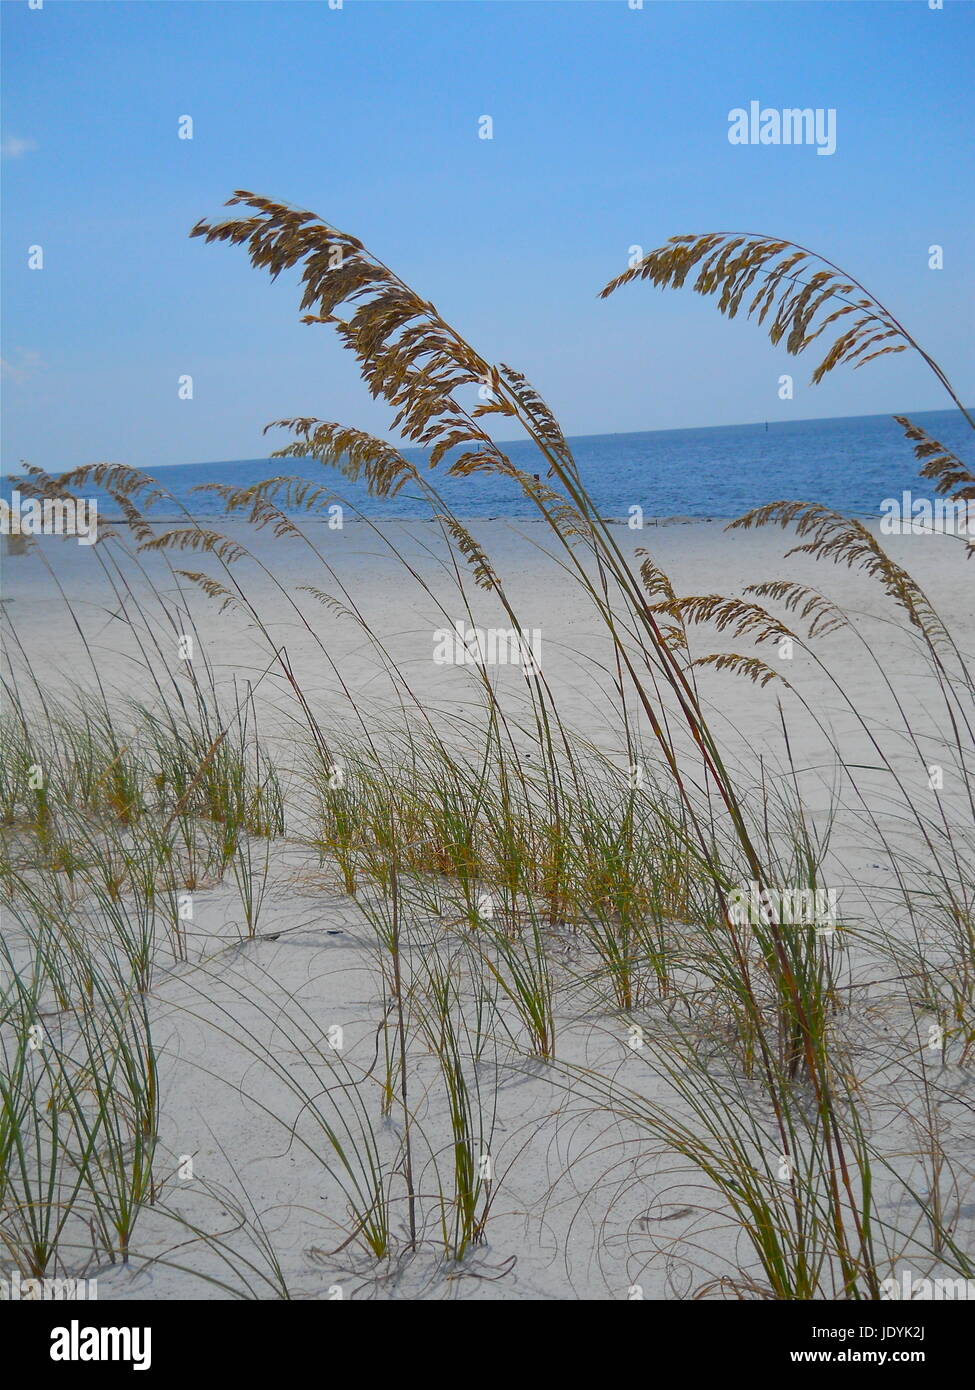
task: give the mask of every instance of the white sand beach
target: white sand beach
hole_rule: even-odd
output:
[[[182,581],[182,597],[160,554],[139,557],[160,593],[192,616],[194,668],[209,666],[226,710],[252,686],[260,729],[284,788],[286,829],[253,851],[266,887],[256,926],[248,928],[235,875],[195,887],[183,961],[160,939],[146,1005],[159,1068],[158,1194],[139,1214],[127,1264],[86,1248],[83,1229],[67,1232],[65,1271],[97,1278],[99,1299],[293,1296],[300,1298],[618,1299],[734,1296],[731,1282],[763,1279],[739,1219],[705,1174],[620,1106],[599,1102],[608,1082],[682,1115],[687,1108],[646,1060],[656,1041],[634,1047],[629,1022],[591,987],[600,962],[579,922],[553,922],[547,932],[556,1032],[554,1059],[533,1056],[513,1001],[497,989],[495,1014],[465,998],[465,967],[456,966],[481,1145],[493,1186],[484,1236],[459,1262],[446,1258],[433,1214],[451,1139],[451,1110],[435,1048],[419,1022],[410,1041],[409,1100],[415,1143],[413,1182],[425,1214],[418,1250],[408,1250],[402,1156],[404,1109],[381,1106],[383,1024],[392,1006],[375,924],[359,900],[379,896],[374,884],[349,895],[334,860],[318,854],[302,770],[310,748],[301,707],[273,652],[282,649],[316,718],[344,747],[431,720],[446,739],[474,748],[486,715],[476,669],[435,663],[435,632],[458,620],[501,629],[511,624],[493,595],[464,582],[472,609],[462,612],[437,526],[418,522],[301,526],[312,546],[231,520],[219,528],[253,550],[231,569],[263,623]],[[963,786],[950,774],[939,792],[923,783],[922,763],[949,765],[939,689],[903,616],[868,575],[805,557],[782,558],[795,537],[778,529],[727,532],[723,522],[686,521],[612,531],[621,553],[638,566],[644,548],[670,577],[677,594],[737,594],[761,579],[798,578],[840,601],[852,624],[813,643],[829,674],[799,647],[790,658],[702,626],[693,651],[758,654],[791,683],[760,686],[737,673],[700,669],[701,702],[735,774],[752,786],[793,781],[824,845],[824,878],[864,935],[837,954],[839,1048],[860,1078],[864,1122],[895,1173],[930,1187],[912,1093],[927,1062],[917,1034],[936,1018],[914,1008],[865,940],[876,923],[910,934],[880,830],[909,853],[919,842],[877,754],[877,739],[921,806],[962,805]],[[134,564],[110,583],[97,548],[46,537],[2,562],[8,660],[23,691],[54,701],[81,686],[102,693],[121,718],[128,699],[150,708],[161,698],[147,672],[139,603],[148,591]],[[626,775],[629,762],[603,623],[573,577],[551,556],[552,536],[541,523],[490,521],[468,527],[500,576],[523,629],[540,633],[540,667],[566,725]],[[890,554],[911,570],[969,658],[975,644],[975,568],[951,537],[886,537]],[[971,1161],[966,1075],[956,1051],[930,1056],[954,1238],[969,1249],[975,1210],[966,1183]],[[392,1241],[381,1259],[362,1249],[326,1124],[370,1136],[375,1163],[390,1163]],[[921,1268],[923,1240],[903,1189],[878,1170],[879,1206]],[[508,665],[489,672],[510,710],[526,709],[524,669]],[[654,777],[661,761],[631,694],[626,706]],[[169,554],[173,565],[228,580],[213,555]],[[303,584],[354,604],[362,620],[329,611]],[[471,925],[440,923],[469,965]],[[179,668],[175,637],[161,620],[154,634]],[[518,739],[526,756],[539,756],[527,715]],[[16,958],[28,948],[10,916],[5,928]],[[53,1008],[45,1023],[52,1038],[72,1022]],[[712,1039],[715,1077],[734,1067]],[[857,774],[841,774],[828,731]],[[681,1027],[701,1027],[689,993]],[[666,1032],[667,1008],[646,1015]],[[672,932],[693,936],[694,923],[673,923]],[[356,1104],[341,1086],[355,1072]],[[402,685],[391,680],[385,659],[404,673]],[[880,668],[866,658],[861,638],[871,643]]]

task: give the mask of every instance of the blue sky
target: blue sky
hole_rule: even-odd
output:
[[[346,0],[339,11],[317,0],[46,0],[38,12],[22,0],[4,0],[4,466],[24,458],[54,471],[103,458],[143,467],[262,455],[262,425],[275,417],[308,413],[388,434],[390,413],[369,396],[328,329],[300,325],[293,279],[272,283],[237,249],[188,240],[188,229],[240,186],[311,209],[360,238],[441,310],[485,355],[526,372],[573,434],[940,408],[948,403],[923,364],[905,353],[809,386],[812,358],[790,359],[743,319],[728,323],[696,295],[632,286],[605,302],[595,296],[636,244],[648,249],[674,234],[710,230],[764,231],[803,242],[842,264],[894,310],[970,400],[975,379],[971,326],[975,229],[970,104],[975,8],[958,0],[932,11],[925,0],[659,3],[631,11],[623,0]],[[836,108],[837,153],[825,157],[809,146],[731,146],[727,113],[755,99],[767,107]],[[795,375],[795,400],[778,400],[780,373]],[[43,245],[44,270],[28,270],[27,247]],[[944,270],[928,269],[929,245],[944,246]],[[193,375],[193,401],[177,398],[180,375]],[[493,117],[494,140],[478,139],[478,117]],[[194,139],[178,139],[180,116],[193,116]]]

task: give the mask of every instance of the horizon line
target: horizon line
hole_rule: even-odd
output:
[[[894,421],[894,414],[886,411],[865,414],[803,417],[795,420],[760,420],[724,423],[712,425],[674,426],[652,429],[617,431],[595,431],[565,435],[567,441],[607,437],[699,431],[770,426],[788,426],[809,423],[821,423],[829,421],[886,418]],[[162,464],[157,467],[198,467],[228,463],[262,462],[270,460],[271,456],[258,455],[248,458],[233,458],[198,460],[180,464]],[[941,408],[897,412],[911,417],[953,411],[958,407],[949,405]],[[405,453],[414,452],[430,452],[421,446],[413,445],[397,446],[395,440],[385,440]],[[528,436],[516,439],[493,440],[500,447],[531,442]],[[969,408],[975,412],[975,406]]]
[[[815,416],[786,420],[759,420],[732,422],[709,425],[671,426],[653,429],[596,431],[564,435],[567,441],[598,438],[715,430],[771,426],[790,426],[808,423],[822,423],[833,421],[886,418],[894,420],[894,414],[886,411],[862,414],[831,416]],[[271,462],[271,455],[257,455],[244,458],[195,459],[184,462],[155,464],[155,469],[214,466],[228,463]],[[897,412],[911,417],[954,411],[957,407],[949,405],[939,408]],[[412,452],[430,452],[421,446],[397,444],[395,440],[385,440],[405,454]],[[493,440],[499,447],[532,442],[525,436],[518,439]],[[11,476],[12,471],[0,460],[0,477]],[[975,405],[966,408],[975,413]],[[141,471],[151,471],[145,466],[141,466]]]

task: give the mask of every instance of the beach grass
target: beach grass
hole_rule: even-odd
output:
[[[274,274],[300,266],[306,319],[334,327],[405,439],[432,451],[424,473],[386,441],[318,419],[277,421],[295,437],[280,455],[313,459],[387,498],[406,485],[430,505],[441,588],[367,516],[364,533],[398,564],[435,625],[473,619],[488,597],[514,632],[528,631],[497,565],[436,490],[436,470],[494,472],[518,483],[544,527],[544,551],[601,637],[600,667],[614,696],[601,715],[623,757],[612,758],[564,715],[544,664],[525,663],[516,686],[472,662],[464,717],[442,721],[308,530],[298,525],[341,494],[281,476],[250,488],[217,487],[229,515],[304,551],[303,582],[293,589],[242,540],[195,521],[153,526],[157,482],[121,465],[94,465],[54,479],[32,468],[18,484],[27,496],[102,486],[126,519],[91,550],[122,608],[124,640],[140,665],[145,698],[124,701],[108,687],[76,603],[59,590],[88,654],[88,678],[55,695],[42,684],[8,613],[0,778],[4,904],[0,1238],[16,1268],[32,1276],[137,1258],[141,1214],[154,1208],[226,1264],[239,1297],[291,1296],[273,1238],[248,1196],[241,1155],[231,1155],[246,1251],[179,1206],[164,1148],[154,1002],[179,986],[168,1016],[190,1020],[247,1058],[242,1082],[195,1062],[214,1087],[231,1086],[321,1172],[333,1199],[327,1212],[313,1189],[293,1204],[328,1228],[328,1258],[374,1261],[379,1296],[392,1261],[436,1259],[462,1267],[489,1241],[523,1166],[541,1162],[528,1137],[505,1137],[505,1098],[514,1078],[543,1078],[553,1145],[581,1107],[590,1123],[618,1126],[692,1185],[706,1224],[681,1246],[698,1297],[877,1300],[900,1259],[972,1277],[971,1247],[958,1222],[971,1174],[946,1140],[940,1106],[971,1110],[961,1079],[975,1047],[975,684],[967,655],[926,594],[864,524],[806,502],[779,502],[748,513],[732,529],[783,526],[802,554],[867,576],[910,645],[913,667],[894,673],[843,606],[798,581],[757,576],[745,593],[680,595],[650,554],[635,566],[590,501],[556,419],[518,371],[489,363],[357,240],[294,208],[239,192],[245,215],[193,233],[247,248],[253,264]],[[641,278],[718,297],[722,313],[747,305],[793,353],[803,352],[849,297],[849,280],[802,250],[765,239],[677,238],[607,289]],[[274,865],[282,852],[306,855],[327,894],[348,901],[372,950],[360,1014],[335,1035],[307,995],[287,990],[242,952],[275,936]],[[832,824],[842,813],[888,870],[883,890],[864,889],[836,919],[794,921],[782,902],[818,902],[833,882]],[[709,712],[706,682],[740,680],[778,713],[780,737],[749,764],[727,746]],[[959,406],[947,378],[888,311],[865,294],[855,329],[841,328],[815,375],[897,349],[919,352]],[[212,607],[244,616],[264,662],[226,690],[192,614],[200,590]],[[329,620],[351,625],[392,692],[380,717],[355,693],[301,594]],[[895,727],[860,707],[821,639],[846,630],[901,717]],[[763,657],[787,642],[845,702],[858,749],[825,725],[800,682]],[[789,718],[815,723],[831,753],[831,795],[814,801],[794,757]],[[947,496],[975,497],[965,465],[903,420],[925,475]],[[481,422],[490,414],[518,423],[538,447],[546,479],[515,469]],[[196,929],[194,901],[220,886],[233,890],[232,930],[214,937]],[[875,979],[893,1028],[856,1042],[854,1002]],[[264,728],[263,681],[288,698],[288,731]],[[901,689],[923,678],[938,708],[922,729]],[[341,724],[315,693],[324,669],[346,696]],[[316,653],[310,669],[288,655],[292,627]],[[572,1179],[595,1209],[610,1178]],[[893,1152],[884,1142],[892,1105],[901,1121]],[[761,909],[745,917],[737,908],[746,885]],[[247,571],[272,589],[273,603],[248,588]],[[165,565],[165,586],[148,575],[149,559]],[[734,650],[698,652],[719,637]],[[932,764],[948,791],[932,795]]]

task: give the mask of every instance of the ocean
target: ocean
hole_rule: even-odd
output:
[[[848,514],[878,516],[883,500],[911,490],[915,497],[933,497],[932,485],[920,479],[911,446],[890,415],[867,416],[585,436],[569,440],[585,484],[601,516],[625,519],[634,505],[642,506],[645,517],[734,517],[755,506],[781,499],[816,501]],[[426,502],[407,487],[394,498],[371,498],[364,485],[350,483],[336,471],[309,460],[260,458],[167,466],[153,475],[196,516],[214,516],[224,511],[220,498],[192,490],[204,482],[228,482],[240,487],[280,473],[301,476],[334,488],[343,502],[371,517],[424,518],[430,514]],[[459,518],[531,517],[534,507],[510,481],[487,474],[450,478],[443,460],[430,476]],[[911,419],[975,470],[975,435],[958,411],[948,410],[913,414]],[[516,466],[545,475],[545,464],[531,444],[523,441],[502,445]],[[180,514],[171,501],[163,501],[150,513],[154,519],[173,520]],[[118,509],[92,489],[85,494],[99,497],[99,515],[107,519]],[[406,457],[425,464],[426,450],[404,449]],[[5,477],[0,495],[10,498],[11,479]]]

